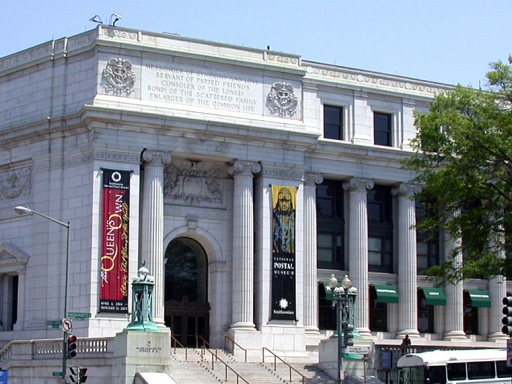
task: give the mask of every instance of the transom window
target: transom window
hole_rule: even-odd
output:
[[[378,112],[374,112],[374,144],[384,146],[392,146],[392,115],[387,113]]]
[[[343,140],[343,107],[334,106],[328,105],[324,105],[324,138],[339,140]]]

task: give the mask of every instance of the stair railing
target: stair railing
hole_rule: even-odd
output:
[[[172,353],[176,354],[177,345],[185,350],[185,360],[188,361],[188,348],[186,347],[176,339],[174,335],[171,334],[171,340],[174,344],[174,352]]]
[[[202,355],[207,353],[206,352],[210,353],[212,357],[211,364],[211,369],[215,371],[215,362],[219,362],[223,364],[224,368],[224,381],[228,381],[228,371],[230,371],[236,375],[236,383],[239,384],[240,380],[247,384],[251,384],[245,379],[231,367],[230,367],[228,363],[224,362],[217,354],[216,350],[215,353],[209,349],[203,346],[200,348],[205,351],[201,351]]]
[[[266,351],[273,355],[273,363],[274,371],[277,371],[277,360],[278,360],[288,367],[289,373],[289,381],[292,382],[292,371],[299,375],[301,377],[301,381],[303,384],[306,383],[314,384],[312,381],[307,378],[300,372],[284,360],[269,349],[263,346],[262,351],[262,362],[264,365],[265,361],[265,353]]]
[[[242,350],[244,351],[245,359],[244,363],[245,362],[247,362],[247,349],[244,348],[234,341],[233,339],[226,335],[224,341],[224,348],[225,350],[229,350],[227,346],[227,343],[228,341],[232,343],[232,347],[231,351],[234,356],[235,353],[235,346],[237,346]]]

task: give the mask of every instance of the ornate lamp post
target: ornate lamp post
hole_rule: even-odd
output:
[[[337,373],[338,383],[345,381],[345,375],[343,375],[343,354],[344,348],[352,344],[352,331],[354,326],[351,322],[351,312],[350,310],[354,303],[357,293],[357,289],[353,285],[347,274],[341,282],[341,287],[338,286],[338,281],[333,273],[329,281],[329,286],[332,292],[332,306],[336,308],[337,312],[336,321],[336,334],[332,336],[338,338],[337,359],[338,366]]]
[[[160,332],[160,330],[153,321],[153,303],[152,296],[154,288],[154,276],[151,276],[149,271],[144,261],[139,269],[137,274],[132,280],[132,320],[125,330],[149,332]]]
[[[31,214],[35,214],[64,227],[67,229],[66,257],[65,268],[65,279],[64,300],[64,304],[63,319],[67,318],[68,294],[69,268],[70,244],[70,222],[65,223],[56,219],[39,212],[33,210],[23,206],[17,206],[13,209],[20,215]],[[66,352],[66,340],[67,332],[63,331],[62,359],[62,379],[65,383],[67,359]]]

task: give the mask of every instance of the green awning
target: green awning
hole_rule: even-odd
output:
[[[469,295],[471,301],[472,307],[486,308],[490,308],[491,306],[491,299],[490,299],[488,291],[484,290],[470,290],[468,289],[467,291]]]
[[[397,287],[393,285],[374,285],[375,290],[377,295],[377,302],[384,303],[399,303],[399,297]]]
[[[333,292],[329,285],[329,281],[324,281],[326,282],[323,282],[325,290],[325,299],[328,300],[332,300],[332,294]],[[341,287],[341,282],[338,282],[338,287]]]
[[[426,304],[429,305],[446,306],[446,297],[444,289],[442,288],[422,287],[423,292],[426,300]]]

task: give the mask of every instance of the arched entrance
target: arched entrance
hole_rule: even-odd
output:
[[[185,346],[196,347],[196,334],[209,342],[209,311],[210,307],[208,302],[207,285],[207,256],[201,245],[193,239],[182,237],[173,240],[166,249],[165,256],[166,263],[165,268],[165,325],[170,327],[174,337]]]

